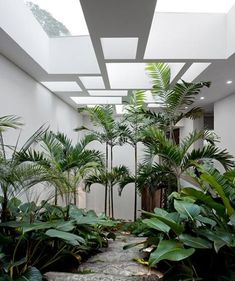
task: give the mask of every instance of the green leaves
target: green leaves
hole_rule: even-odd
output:
[[[21,276],[14,280],[17,281],[42,281],[42,275],[38,269],[34,267],[29,267],[25,273]]]
[[[54,229],[49,229],[45,234],[50,237],[54,238],[58,238],[64,240],[70,244],[76,246],[81,244],[85,244],[85,240],[81,237],[77,235],[67,232]]]
[[[197,216],[200,214],[200,207],[197,205],[189,202],[177,200],[174,200],[174,207],[178,213],[179,213],[182,218],[190,218],[192,220]]]
[[[168,233],[170,231],[170,227],[158,219],[156,218],[153,218],[149,219],[144,219],[143,222],[144,223],[149,227],[157,230],[163,232]]]
[[[212,247],[211,243],[207,240],[199,237],[194,237],[188,234],[182,234],[179,236],[179,240],[184,243],[184,245],[195,248],[200,249],[208,249]]]
[[[158,245],[157,249],[153,252],[151,253],[149,261],[151,266],[153,266],[162,260],[179,261],[180,261],[187,258],[192,255],[195,251],[193,248],[185,249],[181,243],[177,241],[171,240],[162,240]]]

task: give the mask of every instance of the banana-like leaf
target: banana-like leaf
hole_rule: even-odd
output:
[[[208,183],[215,190],[222,200],[229,216],[231,216],[233,215],[235,211],[231,205],[230,202],[229,198],[226,196],[222,186],[217,182],[216,178],[211,175],[210,174],[205,172],[201,175],[201,179]]]
[[[179,200],[174,200],[174,207],[179,214],[184,218],[190,218],[192,220],[197,216],[199,215],[201,210],[199,205],[188,202]]]
[[[187,258],[192,255],[195,251],[193,248],[185,249],[181,243],[177,241],[173,240],[162,240],[155,251],[151,253],[149,261],[151,266],[155,265],[162,260],[179,261],[180,261]]]
[[[67,232],[54,229],[49,229],[45,234],[50,237],[54,238],[58,238],[64,240],[69,243],[75,246],[77,245],[84,244],[85,244],[85,240],[81,237],[77,235]]]
[[[165,233],[169,233],[170,229],[170,227],[158,219],[156,218],[153,218],[149,219],[144,219],[143,222],[144,223],[149,227],[154,229]]]
[[[204,192],[197,190],[194,188],[183,188],[181,192],[183,194],[188,195],[196,199],[199,203],[203,203],[207,206],[215,210],[220,216],[224,217],[225,213],[225,209],[223,205],[215,201],[209,194],[205,194]]]
[[[21,276],[14,280],[17,281],[42,281],[42,275],[38,269],[34,267],[29,267],[25,273]]]
[[[195,248],[200,249],[208,249],[212,248],[212,246],[211,242],[205,239],[199,237],[195,237],[188,234],[182,234],[179,236],[179,240],[184,243],[184,245]]]

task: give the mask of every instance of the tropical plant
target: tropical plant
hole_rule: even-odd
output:
[[[175,192],[170,196],[174,203],[174,212],[168,212],[162,209],[156,208],[153,213],[143,212],[146,217],[142,222],[151,229],[150,236],[144,243],[144,247],[150,250],[148,261],[149,266],[153,267],[157,265],[159,269],[164,271],[164,275],[163,280],[219,280],[232,280],[235,272],[234,260],[235,256],[234,247],[234,220],[235,214],[234,207],[235,191],[234,184],[235,174],[234,170],[221,175],[217,170],[213,169],[207,171],[199,165],[200,177],[194,176],[194,179],[198,184],[199,189],[191,188],[183,188],[180,193]]]
[[[86,108],[80,109],[80,112],[84,112],[88,113],[90,118],[94,125],[98,127],[98,130],[96,130],[83,126],[79,128],[75,129],[75,131],[79,131],[86,130],[90,136],[102,144],[105,144],[105,170],[107,174],[110,169],[111,173],[113,169],[113,149],[116,145],[120,144],[120,131],[119,129],[120,125],[115,119],[113,115],[113,106],[96,106],[93,108]],[[108,202],[108,198],[111,198],[109,202],[110,202],[109,208],[111,209],[111,215],[113,218],[113,187],[108,188],[108,181],[105,185],[105,190],[104,211],[107,215]],[[110,154],[109,152],[110,149]]]
[[[33,202],[25,203],[22,204],[18,199],[14,199],[11,206],[14,209],[10,212],[15,214],[14,221],[5,222],[0,224],[0,234],[1,238],[0,243],[0,275],[3,280],[15,281],[26,280],[35,280],[42,281],[42,273],[51,270],[56,270],[71,271],[78,270],[78,266],[82,260],[102,247],[107,246],[107,237],[103,233],[103,229],[109,227],[113,227],[116,223],[109,220],[104,216],[98,216],[92,211],[87,212],[74,206],[66,207],[60,207],[51,205],[45,202],[38,206]]]
[[[129,98],[127,104],[125,106],[123,118],[119,127],[120,141],[123,143],[127,143],[133,147],[134,151],[134,176],[127,180],[126,184],[133,182],[135,190],[134,193],[134,221],[136,221],[137,215],[137,194],[138,196],[137,187],[138,161],[138,143],[142,141],[142,133],[143,129],[145,129],[148,124],[147,120],[143,118],[143,116],[140,112],[144,104],[145,96],[144,90],[137,92],[133,92]],[[120,194],[125,185],[122,181],[120,192]]]
[[[210,82],[201,82],[197,83],[181,81],[173,85],[171,83],[171,70],[169,65],[164,63],[148,63],[146,69],[148,73],[152,79],[153,86],[151,91],[154,97],[160,97],[163,103],[160,113],[155,113],[148,110],[143,109],[144,116],[149,118],[158,125],[166,132],[169,132],[170,139],[174,139],[173,131],[175,126],[178,122],[184,118],[190,118],[194,119],[200,117],[202,113],[202,109],[198,107],[192,107],[188,110],[185,108],[191,107],[194,102],[197,96],[204,87],[210,87]]]
[[[32,161],[26,161],[28,162],[21,161],[20,155],[25,153],[29,150],[33,143],[39,140],[39,139],[45,130],[43,127],[39,128],[25,143],[22,147],[18,149],[19,136],[14,146],[5,144],[3,136],[3,131],[8,128],[18,128],[21,124],[18,117],[12,116],[6,116],[1,118],[0,119],[0,175],[1,201],[1,222],[7,221],[10,215],[9,206],[8,206],[10,198],[27,190],[41,182],[47,181],[48,175],[45,169],[36,163]],[[36,153],[33,149],[31,153]]]
[[[154,163],[154,170],[159,176],[162,175],[163,176],[171,174],[175,177],[176,185],[179,192],[181,186],[180,181],[183,175],[190,171],[195,167],[196,163],[200,163],[207,159],[218,161],[223,166],[225,170],[231,169],[234,165],[233,156],[228,153],[226,149],[222,150],[210,143],[202,148],[192,149],[193,144],[197,141],[204,138],[205,139],[210,135],[208,132],[200,131],[195,131],[181,141],[180,145],[176,145],[172,139],[168,139],[163,131],[159,130],[154,127],[150,127],[143,132],[143,141],[146,146],[146,163]],[[154,160],[156,156],[161,156],[162,162],[159,164]],[[169,194],[174,190],[169,189]],[[161,177],[158,178],[161,180]]]
[[[54,186],[55,190],[55,206],[58,202],[58,194],[65,200],[66,205],[70,204],[72,200],[75,205],[77,204],[77,194],[79,185],[81,185],[83,179],[91,173],[101,165],[103,161],[103,157],[101,153],[95,150],[86,149],[86,147],[94,138],[90,135],[86,136],[74,145],[73,145],[71,140],[63,133],[55,133],[48,131],[42,137],[40,143],[43,149],[43,153],[41,153],[41,159],[39,159],[40,164],[46,168],[50,177],[50,184]],[[32,157],[29,155],[25,155],[25,159]]]
[[[117,167],[113,167],[112,171],[108,172],[107,173],[105,169],[100,169],[96,171],[96,172],[85,179],[85,190],[90,191],[91,186],[94,184],[100,184],[105,186],[105,188],[107,184],[108,188],[108,190],[109,198],[108,196],[109,204],[108,215],[112,218],[114,218],[114,211],[113,202],[111,196],[111,189],[113,190],[114,185],[119,185],[125,178],[129,178],[130,174],[129,170],[126,166],[122,165]]]

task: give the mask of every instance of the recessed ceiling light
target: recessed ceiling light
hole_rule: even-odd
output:
[[[233,81],[231,80],[229,80],[225,83],[230,84],[232,84]]]
[[[204,97],[200,97],[200,100],[204,100],[205,98]]]

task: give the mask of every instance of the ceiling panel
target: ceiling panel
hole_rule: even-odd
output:
[[[41,84],[42,84],[51,91],[54,92],[80,92],[81,90],[81,89],[77,83],[72,81],[56,81],[54,82],[41,82]]]
[[[120,38],[101,38],[101,42],[104,56],[105,59],[114,59],[112,60],[121,59],[135,59],[136,57],[138,42],[138,38],[122,38],[118,37]]]
[[[102,76],[83,76],[79,77],[81,81],[87,90],[88,89],[105,89],[105,87]]]

